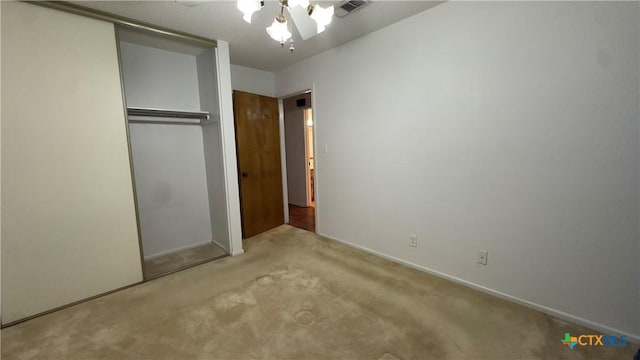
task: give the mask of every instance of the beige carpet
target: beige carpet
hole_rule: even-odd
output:
[[[193,265],[198,264],[222,257],[226,255],[226,251],[214,243],[210,243],[181,250],[168,254],[150,259],[145,261],[145,279],[152,279],[174,271],[180,270]]]
[[[617,348],[609,347],[567,349],[560,341],[566,331],[574,334],[594,332],[552,318],[532,310],[349,248],[300,229],[283,226],[246,241],[246,255],[220,259],[5,329],[2,333],[2,359],[13,359],[354,359],[631,359],[634,347]]]

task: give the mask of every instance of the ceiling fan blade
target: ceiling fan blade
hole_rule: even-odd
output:
[[[306,9],[300,6],[289,7],[288,10],[291,18],[303,40],[306,40],[313,37],[318,34],[317,23],[312,19],[309,16]]]

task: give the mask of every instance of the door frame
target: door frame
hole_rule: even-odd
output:
[[[231,69],[229,47],[228,42],[222,41],[218,41],[214,54],[216,62],[216,70],[218,90],[218,96],[220,111],[220,127],[222,142],[223,165],[225,176],[226,201],[227,211],[227,220],[230,251],[232,256],[240,255],[244,253],[243,245],[239,194],[239,181],[237,172],[236,141],[233,105],[233,92],[231,80]]]
[[[308,152],[309,145],[309,141],[307,120],[307,110],[311,110],[312,117],[313,119],[313,109],[312,108],[308,109],[304,109],[303,118],[304,116],[304,142],[305,164],[305,175],[306,173],[305,180],[305,203],[308,208],[311,204],[312,195],[311,188],[311,183],[310,176],[311,176],[309,160],[309,150]],[[312,127],[312,134],[313,132],[313,124]]]
[[[285,218],[285,223],[289,224],[288,197],[288,192],[286,168],[286,150],[284,134],[284,111],[283,100],[290,97],[306,93],[311,91],[311,106],[313,122],[313,141],[314,163],[314,171],[315,221],[315,234],[321,234],[320,225],[319,212],[321,200],[320,199],[320,174],[318,162],[319,154],[318,150],[319,148],[317,139],[318,119],[316,103],[316,87],[314,82],[309,86],[305,87],[301,90],[286,94],[277,96],[278,100],[280,114],[279,118],[281,139],[280,143],[281,151],[283,195],[283,203]],[[310,182],[307,175],[307,183]],[[305,140],[307,135],[305,131]],[[307,152],[305,146],[305,153]]]

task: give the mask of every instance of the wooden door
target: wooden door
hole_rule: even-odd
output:
[[[280,147],[278,101],[274,98],[238,91],[234,91],[234,107],[240,191],[243,237],[247,238],[283,224],[284,218]]]

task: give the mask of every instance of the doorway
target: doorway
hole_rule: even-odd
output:
[[[286,165],[289,225],[315,233],[315,165],[313,137],[314,128],[313,115],[311,104],[311,91],[283,99]]]

